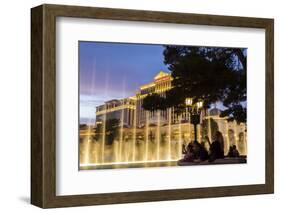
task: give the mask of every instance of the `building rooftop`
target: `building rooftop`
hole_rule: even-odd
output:
[[[166,72],[162,71],[160,71],[154,78],[155,82],[156,81],[164,77],[170,76],[170,74]]]
[[[156,82],[162,79],[170,78],[171,76],[168,72],[160,71],[159,72],[154,78],[154,82],[152,82],[145,84],[141,86],[140,87],[141,90],[147,89],[155,86],[155,82]]]

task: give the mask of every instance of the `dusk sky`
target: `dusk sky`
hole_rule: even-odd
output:
[[[89,42],[79,41],[79,55],[80,89],[80,123],[93,123],[95,120],[95,113],[96,107],[111,99],[118,99],[133,96],[141,85],[151,82],[156,74],[161,70],[168,72],[167,66],[163,62],[164,58],[163,53],[164,47],[160,45],[134,44],[115,43]]]

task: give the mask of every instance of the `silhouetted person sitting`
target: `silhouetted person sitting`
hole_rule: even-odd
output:
[[[185,148],[185,152],[184,161],[189,162],[193,162],[195,158],[194,151],[193,152],[193,147],[192,143],[189,143],[187,147]]]
[[[210,146],[210,151],[209,162],[213,162],[215,160],[220,158],[224,158],[224,153],[223,144],[224,146],[223,138],[221,132],[217,131],[215,137],[215,139]]]
[[[217,140],[220,144],[221,153],[220,154],[221,157],[219,158],[224,158],[224,141],[222,133],[220,131],[216,131],[215,136],[215,140]]]
[[[194,158],[197,159],[201,158],[200,157],[201,146],[199,142],[197,141],[193,141],[192,144],[192,149],[194,154]]]
[[[230,157],[239,157],[240,155],[238,150],[237,149],[236,145],[231,146],[229,147],[229,151],[227,156]]]
[[[203,141],[200,145],[200,160],[203,161],[207,160],[209,157],[208,152],[205,146],[204,142]]]

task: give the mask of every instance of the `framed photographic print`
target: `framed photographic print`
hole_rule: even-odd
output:
[[[31,9],[31,96],[32,115],[31,168],[31,203],[42,208],[169,200],[274,193],[274,102],[273,98],[274,86],[274,23],[272,19],[208,15],[117,9],[54,5],[42,5]]]

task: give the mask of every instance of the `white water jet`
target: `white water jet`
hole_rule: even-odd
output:
[[[211,123],[211,119],[209,111],[208,113],[208,136],[210,141],[212,141],[212,134]]]
[[[105,148],[106,132],[106,112],[103,117],[103,124],[102,128],[103,126],[102,133],[102,139],[101,154],[101,162],[104,163]]]
[[[160,158],[160,112],[158,109],[157,114],[157,122],[156,137],[156,159],[159,160]]]
[[[145,151],[144,155],[145,154],[144,158],[146,162],[148,159],[148,140],[149,128],[149,124],[148,113],[149,112],[145,111],[145,124],[146,122],[145,127]]]
[[[119,145],[119,149],[118,156],[119,156],[118,158],[120,162],[124,159],[122,159],[123,143],[123,135],[124,119],[124,107],[121,112],[120,125]],[[124,101],[123,99],[123,103],[124,105]]]
[[[105,112],[103,117],[103,121],[102,138],[101,155],[101,162],[104,163],[105,157],[105,151],[106,135],[106,123],[107,115],[106,117],[107,112],[107,108],[105,104],[105,110],[104,108]],[[104,95],[107,100],[108,88],[108,72],[106,73],[105,84],[105,95]]]
[[[83,161],[81,162],[85,163],[89,163],[90,161],[90,151],[91,135],[91,126],[92,125],[88,124],[87,133],[86,140],[85,138],[84,143],[87,143],[84,146]]]
[[[91,126],[93,119],[93,117],[89,117],[88,119],[87,126],[88,126],[87,133],[87,137],[86,141],[83,142],[87,142],[86,143],[83,149],[84,149],[84,153],[83,160],[84,163],[90,163],[91,155],[90,151],[91,149],[91,132],[92,134]],[[93,60],[91,76],[90,81],[90,85],[91,85],[90,89],[90,93],[92,94],[94,90],[95,86],[95,82],[96,66],[96,62],[94,61]]]
[[[179,124],[178,128],[179,132],[178,143],[178,157],[180,160],[182,153],[182,119],[181,115],[179,115],[178,120]]]
[[[238,125],[236,121],[236,120],[233,121],[234,127],[234,132],[235,144],[238,149],[238,133],[237,129]]]
[[[168,111],[168,160],[172,158],[171,153],[171,108],[169,108]]]
[[[227,153],[230,145],[229,132],[229,124],[226,120],[225,122],[226,128],[226,136],[225,134],[226,138],[227,144],[225,152],[226,155]]]

